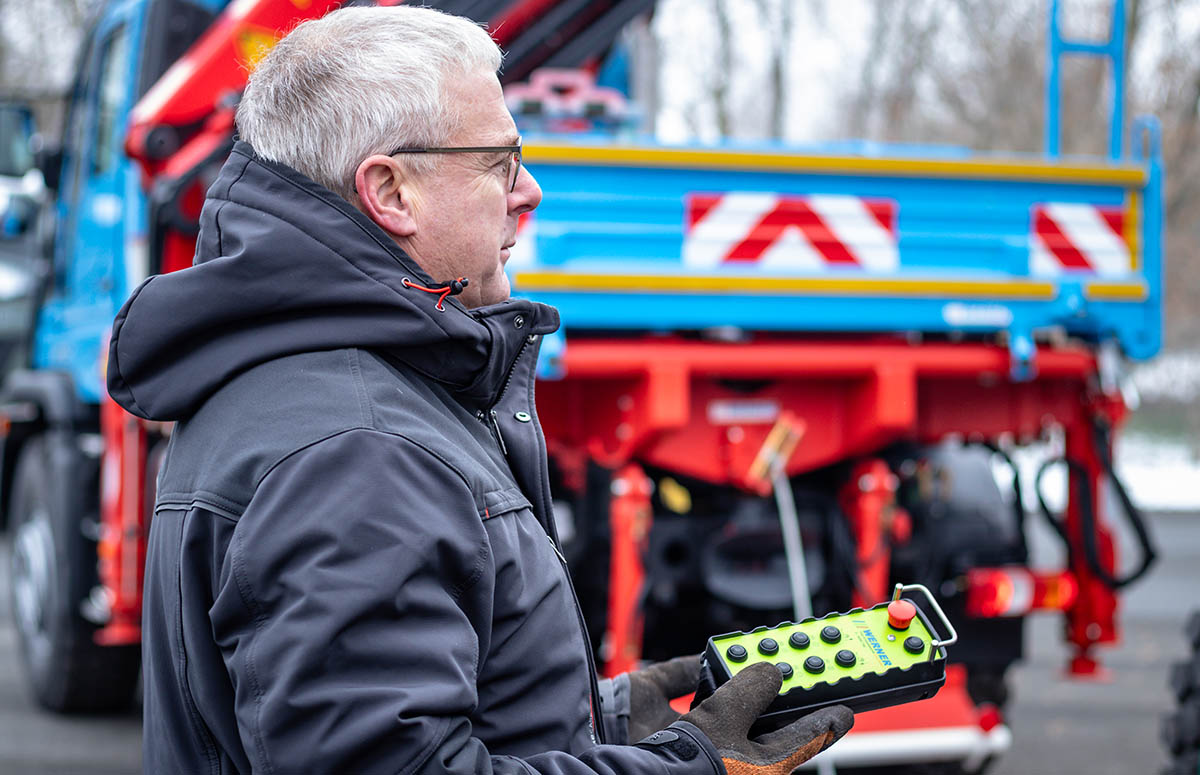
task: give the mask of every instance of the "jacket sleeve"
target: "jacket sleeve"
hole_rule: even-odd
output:
[[[629,743],[629,720],[631,713],[631,702],[628,673],[622,673],[612,678],[598,680],[601,710],[601,721],[604,726],[606,742],[624,745]]]
[[[235,710],[243,746],[256,772],[522,773],[571,774],[605,773],[706,774],[724,770],[710,741],[695,727],[681,721],[659,739],[634,746],[598,745],[577,756],[550,751],[522,759],[491,755],[472,731],[481,632],[490,627],[489,595],[464,593],[488,582],[489,543],[468,485],[451,467],[405,438],[372,430],[351,430],[295,452],[266,474],[238,523],[224,563],[210,619],[235,691]]]

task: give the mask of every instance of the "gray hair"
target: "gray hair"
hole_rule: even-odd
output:
[[[452,135],[461,118],[445,98],[446,85],[458,77],[476,72],[496,73],[503,55],[485,30],[469,20],[426,8],[397,6],[345,8],[297,26],[263,58],[251,75],[235,117],[239,133],[263,158],[290,166],[352,202],[357,199],[353,178],[363,158],[404,146],[417,147],[442,145]],[[427,173],[437,162],[437,156],[407,155],[402,160],[413,173]]]

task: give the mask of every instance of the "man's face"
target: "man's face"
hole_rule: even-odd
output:
[[[460,298],[467,307],[474,307],[497,303],[510,297],[510,285],[503,268],[515,239],[519,215],[537,207],[543,194],[531,174],[522,166],[512,192],[508,184],[512,153],[458,153],[438,155],[438,166],[432,173],[415,177],[407,188],[414,226],[411,234],[396,238],[401,245],[436,282],[466,276],[470,282]],[[446,96],[463,119],[459,129],[443,144],[448,147],[513,146],[519,141],[515,124],[505,105],[500,85],[495,75],[479,73],[451,80]]]

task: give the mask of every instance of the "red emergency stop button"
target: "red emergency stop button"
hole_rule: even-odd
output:
[[[887,608],[889,624],[893,629],[900,630],[907,630],[916,614],[916,607],[910,602],[902,599],[891,602]]]

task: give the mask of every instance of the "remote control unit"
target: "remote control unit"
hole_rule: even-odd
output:
[[[922,585],[897,585],[892,600],[865,610],[861,609],[743,632],[728,633],[710,638],[702,661],[701,678],[695,701],[701,701],[747,666],[763,661],[775,665],[784,678],[778,697],[756,723],[756,730],[776,728],[822,707],[842,704],[858,712],[932,697],[945,682],[946,647],[957,641],[957,634],[930,592]],[[900,595],[910,591],[921,592],[949,638],[940,638],[922,607]]]

